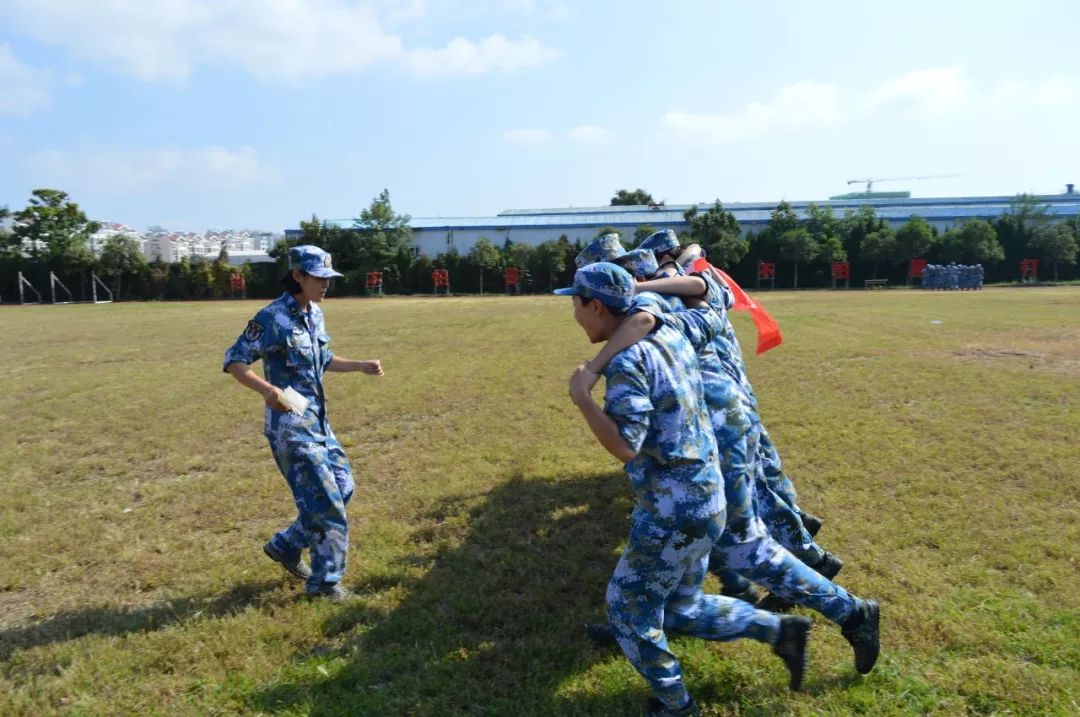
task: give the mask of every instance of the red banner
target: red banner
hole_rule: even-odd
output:
[[[748,295],[733,279],[724,272],[708,263],[706,259],[700,258],[693,263],[692,268],[693,273],[703,273],[707,269],[723,280],[731,290],[734,296],[734,302],[733,309],[749,311],[756,327],[758,335],[757,354],[761,354],[782,344],[783,339],[778,324],[765,309]]]

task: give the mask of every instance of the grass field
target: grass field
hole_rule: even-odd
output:
[[[620,654],[589,646],[579,626],[602,615],[605,586],[625,536],[631,493],[618,465],[595,444],[566,394],[572,367],[592,353],[564,298],[490,298],[335,300],[324,305],[334,350],[345,357],[383,359],[386,377],[333,374],[327,379],[330,418],[352,459],[359,489],[350,508],[351,552],[346,584],[363,595],[353,606],[314,603],[260,552],[263,541],[294,518],[292,502],[261,435],[261,402],[220,371],[221,355],[261,304],[251,302],[0,308],[3,374],[0,444],[0,715],[638,715],[647,689]],[[1080,700],[1080,287],[957,292],[802,292],[761,296],[784,330],[785,345],[758,358],[748,317],[736,316],[764,419],[807,508],[826,519],[819,540],[846,560],[838,582],[882,603],[883,655],[872,675],[859,677],[840,632],[818,616],[804,693],[788,693],[783,667],[763,645],[675,639],[692,691],[708,715],[1077,715]]]

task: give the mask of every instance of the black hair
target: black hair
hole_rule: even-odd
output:
[[[613,315],[618,316],[624,315],[627,311],[625,309],[617,310],[605,304],[603,304]],[[596,297],[589,297],[578,295],[583,307],[596,300]]]
[[[281,278],[281,284],[287,292],[294,295],[297,294],[302,293],[303,289],[293,276],[291,269]],[[307,275],[307,272],[300,270],[301,275]]]

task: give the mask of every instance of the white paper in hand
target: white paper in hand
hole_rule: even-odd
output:
[[[286,387],[282,392],[282,398],[289,406],[291,411],[299,415],[303,415],[308,407],[309,399],[301,395],[291,387]]]

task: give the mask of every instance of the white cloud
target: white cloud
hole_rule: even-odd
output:
[[[503,131],[502,138],[506,141],[514,143],[531,145],[547,143],[553,139],[552,135],[548,130],[533,128],[521,128]]]
[[[564,20],[570,16],[569,10],[564,3],[558,0],[504,0],[504,4],[509,10],[529,14],[538,14],[546,16],[554,20]]]
[[[44,185],[71,187],[73,191],[93,189],[97,191],[138,193],[165,189],[230,191],[275,185],[281,179],[280,174],[262,164],[255,150],[248,148],[230,149],[211,146],[202,148],[184,149],[167,147],[142,150],[114,148],[91,148],[71,152],[51,150],[36,153],[26,158],[26,171]]]
[[[919,111],[938,114],[949,111],[963,100],[963,85],[958,68],[951,67],[915,71],[888,83],[870,96],[868,104],[872,110],[886,105],[901,104],[910,106]]]
[[[0,44],[0,114],[26,115],[46,104],[49,99],[48,87],[51,80],[51,73],[37,69],[23,63],[16,57],[8,44]]]
[[[441,49],[420,49],[409,52],[406,63],[411,72],[419,76],[439,76],[463,74],[482,74],[495,70],[505,72],[537,66],[556,58],[558,54],[531,38],[526,37],[516,42],[508,40],[500,34],[494,34],[477,43],[458,37]]]
[[[420,21],[428,16],[428,0],[377,0],[381,16],[385,17],[388,24],[395,25]]]
[[[739,112],[724,114],[699,114],[675,111],[667,113],[661,119],[662,124],[684,139],[714,143],[721,143],[762,137],[778,130],[787,131],[818,128],[838,124],[841,118],[837,103],[838,90],[835,86],[803,82],[781,88],[770,102],[753,102]]]
[[[1055,76],[1047,79],[1039,83],[1034,89],[1032,96],[1032,101],[1039,106],[1048,107],[1063,107],[1071,104],[1080,98],[1080,89],[1077,78],[1069,78],[1061,76]]]
[[[604,144],[610,141],[613,137],[613,133],[606,128],[594,125],[581,125],[569,131],[569,137],[574,141],[583,144],[590,144],[595,145]]]
[[[45,42],[62,46],[81,59],[107,64],[144,80],[185,79],[199,66],[232,65],[260,77],[295,81],[312,77],[358,73],[377,63],[402,63],[421,75],[473,74],[530,67],[552,59],[556,54],[529,37],[514,43],[497,34],[477,43],[460,37],[441,49],[410,49],[385,26],[421,20],[428,13],[425,0],[232,0],[226,3],[215,0],[105,0],[95,3],[73,3],[68,0],[0,0],[0,22]]]

